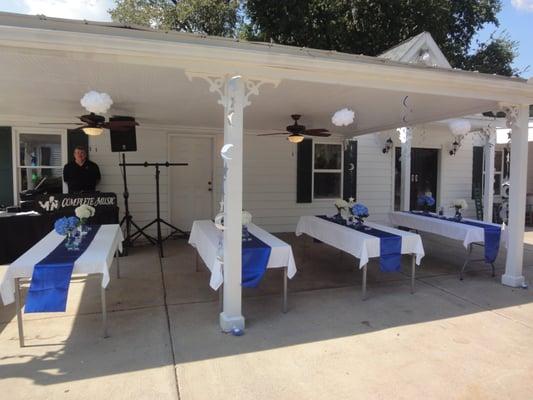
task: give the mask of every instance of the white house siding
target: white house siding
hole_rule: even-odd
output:
[[[254,222],[272,232],[293,232],[299,217],[303,215],[330,213],[334,211],[331,200],[320,200],[302,204],[296,203],[296,146],[287,142],[284,137],[259,137],[248,132],[244,138],[244,208],[252,213]],[[389,213],[393,206],[394,175],[393,150],[387,154],[382,153],[384,141],[390,136],[399,145],[395,131],[358,137],[357,200],[367,205],[371,213],[370,220],[387,223]],[[453,138],[446,127],[436,126],[415,128],[413,147],[440,148],[440,188],[437,200],[439,205],[448,206],[455,198],[465,198],[471,206],[468,215],[476,215],[471,198],[472,160],[472,135],[465,138],[459,151],[452,157],[447,153]],[[127,162],[165,162],[168,157],[168,134],[213,134],[215,146],[214,156],[213,207],[216,213],[221,196],[222,162],[218,152],[223,142],[223,134],[210,131],[196,129],[192,131],[138,127],[137,132],[137,152],[127,153]],[[154,167],[128,167],[128,183],[130,195],[130,210],[137,224],[143,225],[155,217],[155,190]],[[124,211],[122,193],[123,189],[118,154],[111,152],[109,134],[90,138],[90,158],[99,164],[102,174],[99,190],[117,193],[120,209]],[[169,199],[173,190],[168,187],[167,168],[161,168],[161,213],[163,218],[170,220]],[[331,138],[326,141],[342,143],[341,138]]]

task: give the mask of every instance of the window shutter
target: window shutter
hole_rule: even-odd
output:
[[[471,195],[472,199],[481,198],[482,194],[483,176],[483,168],[484,148],[481,146],[474,146],[473,149],[472,189]]]
[[[67,159],[69,161],[73,159],[73,153],[76,146],[83,146],[87,151],[87,155],[89,158],[88,143],[88,137],[83,131],[79,130],[68,130],[67,135],[67,146],[68,150]]]
[[[313,141],[310,139],[304,139],[303,141],[297,144],[297,184],[296,203],[312,203],[312,165]]]
[[[355,200],[357,197],[357,141],[349,140],[344,152],[343,179],[343,197],[346,201],[352,196]]]
[[[8,206],[13,205],[13,171],[12,148],[12,140],[11,127],[0,127],[0,202],[0,206]]]

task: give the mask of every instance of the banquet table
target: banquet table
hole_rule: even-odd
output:
[[[211,220],[198,220],[193,222],[189,240],[189,244],[197,250],[197,257],[196,261],[198,267],[198,255],[209,270],[211,274],[209,285],[213,290],[219,290],[219,294],[222,295],[222,287],[224,279],[223,272],[223,262],[217,257],[223,234]],[[291,246],[268,232],[252,223],[248,224],[248,231],[253,235],[271,247],[270,256],[268,260],[267,269],[283,268],[283,312],[287,311],[287,278],[292,279],[296,273],[297,270]]]
[[[74,263],[72,274],[80,274],[87,275],[102,274],[101,293],[103,328],[104,337],[107,337],[107,319],[105,289],[110,281],[109,269],[112,265],[114,256],[116,256],[117,270],[117,277],[120,277],[118,254],[122,249],[123,236],[119,224],[101,225],[93,240],[86,249]],[[52,230],[37,243],[12,263],[8,267],[0,286],[0,295],[5,305],[15,302],[16,306],[20,346],[24,347],[24,338],[22,312],[21,282],[31,280],[35,265],[41,261],[46,255],[51,253],[65,238]]]
[[[466,259],[460,271],[460,278],[462,281],[464,271],[469,263],[475,261],[484,261],[484,259],[471,259],[472,245],[483,245],[485,241],[485,236],[484,229],[479,226],[470,225],[465,223],[451,221],[443,218],[436,218],[425,216],[420,213],[402,212],[391,212],[390,217],[391,223],[396,226],[402,226],[416,231],[427,232],[462,242],[467,251]],[[499,224],[490,223],[464,218],[463,221],[468,221],[476,223],[482,223],[490,226],[501,227]],[[494,263],[491,263],[493,277],[495,273]],[[504,232],[502,230],[502,238],[505,240]],[[437,214],[431,214],[433,217]]]
[[[363,270],[362,295],[363,299],[366,299],[367,279],[367,267],[370,258],[380,257],[380,238],[366,233],[362,230],[358,230],[332,222],[316,216],[302,216],[299,220],[296,230],[296,235],[299,236],[305,234],[333,247],[350,254],[359,259],[359,263],[358,268]],[[401,237],[401,254],[410,254],[412,258],[411,263],[411,292],[414,293],[415,271],[415,264],[420,266],[421,260],[424,256],[424,249],[420,235],[410,232],[403,231],[390,227],[371,222],[365,222],[365,226],[388,232]]]

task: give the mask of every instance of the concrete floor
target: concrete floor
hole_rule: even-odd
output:
[[[293,244],[299,272],[289,284],[289,313],[281,314],[281,276],[279,271],[268,271],[259,289],[246,290],[243,305],[247,326],[245,336],[236,337],[219,333],[217,295],[208,286],[209,275],[206,271],[195,272],[193,249],[181,241],[167,241],[165,258],[160,262],[155,247],[134,248],[129,257],[121,259],[122,280],[112,279],[108,292],[110,338],[101,338],[99,283],[96,278],[78,278],[71,283],[67,312],[59,314],[41,314],[25,316],[27,348],[19,349],[14,306],[0,307],[0,399],[210,399],[529,399],[533,397],[533,290],[513,289],[499,284],[505,252],[501,250],[497,265],[497,278],[491,278],[489,268],[475,264],[462,282],[456,277],[465,250],[457,243],[424,235],[426,255],[417,276],[417,292],[409,294],[409,277],[402,273],[381,273],[375,263],[369,270],[369,299],[360,301],[361,273],[354,269],[354,259],[322,244],[288,234],[281,237]],[[533,284],[533,231],[526,234],[525,276]]]

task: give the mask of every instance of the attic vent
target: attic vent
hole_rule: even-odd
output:
[[[429,66],[434,66],[435,64],[432,59],[431,55],[428,49],[421,49],[416,59],[416,63],[423,64]]]

